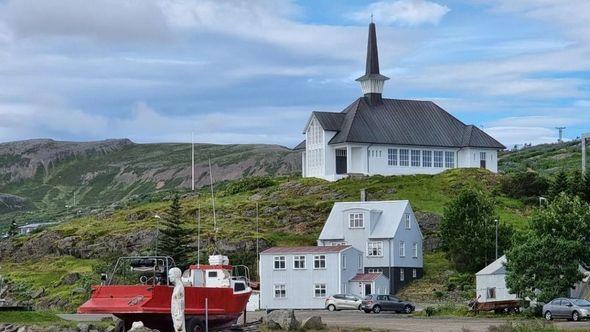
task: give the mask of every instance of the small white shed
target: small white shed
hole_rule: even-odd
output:
[[[504,301],[509,300],[515,300],[519,298],[514,294],[510,293],[506,285],[506,269],[505,265],[507,261],[505,254],[480,271],[476,273],[476,295],[479,299],[479,302]]]

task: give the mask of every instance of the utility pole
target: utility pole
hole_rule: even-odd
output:
[[[558,130],[558,134],[559,136],[558,141],[559,143],[563,142],[563,130],[567,128],[563,126],[560,127],[556,127],[554,128]]]
[[[156,220],[156,230],[155,247],[155,256],[159,255],[158,254],[158,247],[159,229],[159,222],[161,218],[158,214],[155,214],[154,217]]]
[[[195,164],[194,166],[195,160],[194,141],[194,132],[192,132],[191,135],[191,190],[194,191],[195,189]]]

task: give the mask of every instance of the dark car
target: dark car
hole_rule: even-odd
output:
[[[402,301],[390,295],[380,295],[373,294],[366,296],[363,300],[361,304],[361,309],[366,313],[375,312],[373,313],[378,313],[382,311],[394,311],[400,313],[402,312],[407,314],[412,313],[415,309],[415,305],[409,302]]]
[[[548,303],[543,306],[543,314],[546,320],[551,320],[554,318],[564,318],[573,320],[578,321],[584,319],[590,318],[590,302],[584,299],[558,298]]]

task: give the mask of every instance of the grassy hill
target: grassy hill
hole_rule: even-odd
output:
[[[191,170],[191,144],[136,144],[128,140],[111,140],[96,142],[59,142],[51,140],[31,140],[0,144],[0,232],[9,220],[16,219],[19,223],[57,219],[74,214],[85,214],[97,208],[103,209],[110,204],[121,205],[159,191],[190,188]],[[198,187],[209,183],[208,161],[210,157],[215,181],[225,181],[250,176],[274,176],[291,174],[300,170],[300,157],[290,149],[275,145],[236,144],[230,145],[196,144],[195,149],[195,179]]]
[[[409,199],[417,214],[427,241],[436,238],[436,229],[445,204],[465,186],[473,186],[482,190],[496,193],[497,209],[501,222],[520,228],[526,227],[526,219],[532,209],[519,201],[503,196],[499,191],[499,175],[476,169],[455,169],[438,175],[396,176],[347,179],[332,183],[321,180],[296,177],[283,177],[268,179],[255,178],[221,183],[216,186],[216,201],[219,231],[217,244],[213,240],[213,226],[210,197],[205,189],[194,194],[188,192],[183,196],[182,204],[185,217],[193,222],[191,226],[196,244],[196,229],[195,214],[200,210],[202,222],[202,258],[206,257],[215,246],[228,254],[232,260],[249,265],[254,270],[256,237],[260,236],[262,248],[275,245],[313,245],[334,202],[338,201],[357,200],[361,189],[366,189],[369,200]],[[50,308],[68,292],[77,295],[60,304],[60,308],[73,309],[87,294],[76,293],[76,289],[86,289],[95,279],[99,270],[104,270],[116,255],[153,252],[156,219],[152,216],[164,213],[170,201],[164,198],[114,210],[107,214],[101,212],[68,221],[32,235],[0,243],[0,273],[22,287],[26,291],[19,295],[22,299],[31,298],[29,293],[48,285],[43,296],[34,301]],[[83,277],[73,285],[63,285],[60,281],[67,269],[79,271]],[[259,203],[260,233],[256,233],[256,207]],[[426,260],[439,262],[445,259],[439,255]],[[39,269],[43,273],[33,273],[23,266]]]
[[[569,172],[576,170],[581,170],[581,144],[580,140],[575,140],[567,142],[547,144],[543,144],[529,147],[514,151],[507,151],[499,153],[499,169],[503,172],[507,172],[530,169],[545,175],[549,175],[563,169]]]

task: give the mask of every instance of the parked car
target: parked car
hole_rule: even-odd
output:
[[[330,311],[351,309],[356,310],[360,310],[362,299],[356,295],[346,294],[337,294],[333,295],[326,299],[325,304],[325,308]]]
[[[375,312],[373,313],[378,313],[382,311],[394,311],[399,313],[403,312],[408,314],[413,312],[415,309],[415,305],[409,302],[402,301],[390,295],[377,295],[373,294],[365,297],[361,304],[361,309],[366,313]]]
[[[548,303],[543,306],[543,314],[546,320],[551,320],[555,318],[565,318],[570,319],[574,321],[578,321],[586,318],[590,318],[590,302],[584,299],[558,298]]]

